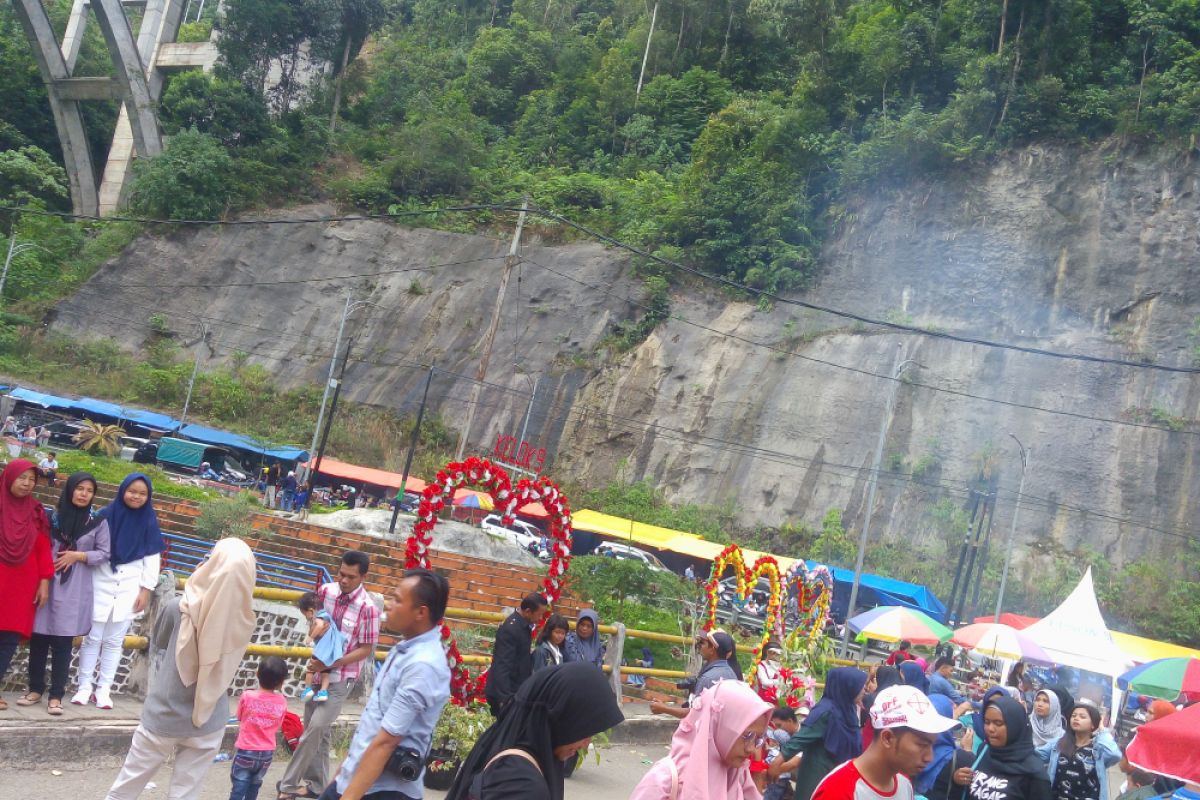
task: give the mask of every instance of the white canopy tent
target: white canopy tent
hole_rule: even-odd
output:
[[[1114,679],[1129,668],[1131,660],[1116,644],[1101,615],[1095,594],[1090,566],[1078,585],[1060,605],[1047,616],[1025,629],[1024,633],[1042,647],[1055,663],[1110,677]]]

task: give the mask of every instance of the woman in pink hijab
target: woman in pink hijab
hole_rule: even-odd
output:
[[[762,746],[773,706],[765,702],[745,682],[720,681],[697,698],[674,734],[668,756],[655,763],[633,791],[630,800],[759,800],[761,796],[752,779],[749,767],[751,757]]]

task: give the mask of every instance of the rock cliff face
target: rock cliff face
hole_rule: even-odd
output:
[[[520,433],[533,380],[538,381],[526,438],[549,449],[553,472],[598,482],[618,473],[651,479],[677,500],[738,503],[745,523],[817,522],[830,507],[845,508],[849,528],[862,523],[873,457],[888,394],[895,389],[876,501],[875,530],[887,537],[921,536],[931,505],[944,497],[961,504],[980,473],[997,492],[996,531],[1007,532],[1021,473],[1017,438],[1031,453],[1018,534],[1026,542],[1049,539],[1070,549],[1085,543],[1120,563],[1145,552],[1171,553],[1199,510],[1200,376],[1084,363],[897,333],[782,304],[767,311],[693,288],[675,292],[671,318],[634,350],[617,359],[589,359],[616,322],[636,316],[639,290],[620,254],[587,245],[524,247],[519,297],[514,276],[487,378],[507,388],[485,387],[470,438],[471,450],[489,452],[498,433]],[[802,299],[880,318],[1048,349],[1190,366],[1200,299],[1200,169],[1185,156],[1028,149],[973,173],[879,188],[850,208],[827,248],[822,278]],[[346,391],[355,400],[414,409],[422,385],[421,361],[473,376],[506,245],[500,240],[363,223],[238,228],[140,240],[63,306],[55,325],[132,342],[130,324],[104,312],[118,279],[146,315],[159,310],[178,328],[203,315],[217,321],[216,359],[242,349],[292,382],[322,380],[347,286],[382,306],[350,317],[356,352],[368,363],[352,362]],[[435,403],[450,421],[462,417],[470,382],[449,374],[435,381]],[[230,283],[383,272],[450,263],[418,272],[250,288]],[[173,282],[214,288],[165,290],[136,284]],[[898,358],[909,361],[900,383],[886,380]],[[1168,424],[1178,431],[1155,430],[1116,422]]]

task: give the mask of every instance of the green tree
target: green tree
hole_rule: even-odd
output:
[[[47,152],[35,146],[29,145],[13,150],[0,151],[0,202],[12,206],[60,207],[69,197],[65,170],[57,164]]]
[[[513,15],[509,27],[483,29],[467,56],[466,71],[462,82],[472,111],[498,125],[508,125],[518,116],[518,101],[528,93],[546,84],[550,78],[552,42],[547,32],[535,30],[519,15]]]
[[[136,163],[134,179],[131,190],[131,206],[139,212],[162,218],[187,219],[212,219],[220,217],[238,198],[234,197],[234,163],[225,148],[213,136],[189,129],[174,136],[165,151],[157,157]]]
[[[696,142],[691,163],[682,181],[679,210],[668,226],[676,241],[703,267],[719,275],[772,291],[799,285],[814,272],[816,242],[814,205],[808,189],[807,170],[825,147],[816,119],[764,99],[752,100],[738,98],[710,120]]]
[[[170,135],[190,129],[212,136],[228,148],[258,144],[272,135],[273,131],[265,103],[242,83],[217,77],[198,71],[187,71],[172,77],[163,94],[159,112],[164,132]]]
[[[823,518],[821,530],[813,545],[812,559],[832,566],[847,567],[853,566],[856,549],[842,523],[842,509],[830,509]]]

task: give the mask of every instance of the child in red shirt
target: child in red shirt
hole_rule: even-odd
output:
[[[287,663],[279,657],[269,657],[260,662],[257,672],[260,689],[247,691],[240,696],[236,715],[240,723],[231,773],[232,787],[230,800],[257,800],[259,789],[271,764],[276,745],[276,734],[281,729],[284,715],[287,710],[287,699],[278,691],[289,672]]]

